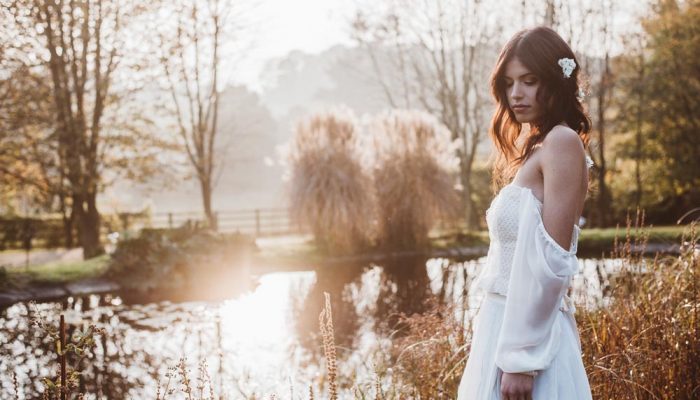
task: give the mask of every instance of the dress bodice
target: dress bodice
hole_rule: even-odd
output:
[[[478,286],[488,292],[506,295],[519,231],[519,220],[523,206],[520,202],[524,195],[532,197],[532,202],[538,207],[538,211],[541,215],[542,204],[534,195],[529,188],[516,185],[512,183],[503,187],[492,201],[486,213],[486,219],[490,242],[486,263],[482,270],[478,280]],[[571,243],[568,252],[572,254],[576,253],[580,229],[578,225],[574,225]],[[544,235],[547,240],[554,241],[551,237]]]

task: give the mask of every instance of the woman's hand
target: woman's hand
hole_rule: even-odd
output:
[[[501,384],[501,395],[503,400],[532,400],[532,393],[534,377],[529,375],[516,373],[508,373],[504,372],[502,375]]]

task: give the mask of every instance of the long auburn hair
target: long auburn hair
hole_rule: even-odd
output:
[[[569,45],[553,30],[547,27],[542,26],[520,31],[509,40],[502,49],[490,80],[491,92],[497,103],[497,108],[491,120],[489,134],[496,147],[496,160],[493,167],[492,184],[495,191],[510,181],[519,167],[531,154],[536,146],[543,141],[549,131],[559,123],[564,122],[578,133],[586,148],[588,144],[591,122],[578,97],[579,89],[581,84],[579,80],[580,65]],[[505,72],[506,66],[513,58],[517,58],[523,65],[536,75],[541,83],[535,97],[542,107],[542,114],[539,119],[530,124],[530,131],[523,143],[517,143],[522,130],[522,124],[517,121],[513,112],[509,105],[506,92]],[[571,58],[577,63],[569,78],[565,77],[558,61],[562,58]]]

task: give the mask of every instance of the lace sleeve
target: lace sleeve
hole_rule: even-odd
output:
[[[524,190],[521,194],[520,203],[522,207],[519,219],[518,234],[506,299],[505,313],[496,351],[496,364],[502,371],[512,373],[543,370],[549,366],[557,353],[559,346],[562,318],[557,318],[562,301],[570,282],[570,277],[578,271],[578,264],[574,250],[564,249],[546,232],[541,216],[539,206],[529,192]]]

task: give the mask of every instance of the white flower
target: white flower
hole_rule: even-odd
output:
[[[582,102],[585,98],[585,91],[584,93],[583,89],[579,88],[578,93],[577,91],[577,96],[578,100]]]
[[[558,64],[562,69],[563,73],[566,78],[569,78],[571,75],[576,66],[576,64],[574,60],[569,58],[562,58],[558,60]]]

